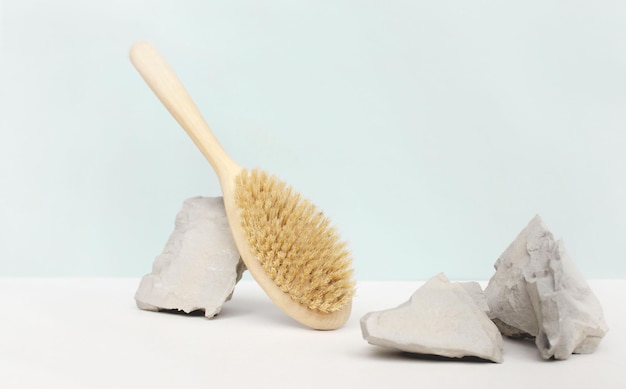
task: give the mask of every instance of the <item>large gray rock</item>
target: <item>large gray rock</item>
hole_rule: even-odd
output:
[[[608,330],[599,302],[565,250],[562,241],[556,241],[540,217],[535,216],[495,263],[496,272],[489,282],[485,292],[491,316],[504,335],[535,337],[535,342],[543,358],[567,359],[572,353],[592,353]]]
[[[360,321],[363,338],[372,344],[414,353],[436,355],[453,358],[471,356],[502,363],[503,341],[498,329],[483,311],[484,307],[479,307],[463,286],[457,283],[450,283],[444,274],[439,274],[428,281],[412,295],[409,301],[395,308],[366,314]],[[465,286],[476,292],[475,285]]]
[[[231,298],[235,285],[240,279],[245,268],[233,240],[227,220],[222,198],[218,197],[209,198],[197,197],[186,200],[176,217],[175,228],[164,248],[163,253],[156,257],[153,266],[152,273],[143,276],[135,297],[138,308],[149,310],[174,310],[186,312],[204,311],[206,317],[212,317],[219,313],[223,304]]]

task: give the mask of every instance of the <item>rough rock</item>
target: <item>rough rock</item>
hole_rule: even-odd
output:
[[[227,220],[222,197],[195,197],[185,201],[182,208],[176,216],[175,229],[170,236],[162,253],[155,258],[151,273],[143,277],[135,296],[136,304],[140,309],[157,311],[162,310],[174,310],[189,313],[195,311],[204,311],[206,317],[213,317],[221,311],[223,304],[231,298],[235,285],[240,279],[245,268],[233,240]]]
[[[464,288],[464,289],[469,295],[479,308],[489,316],[489,307],[485,296],[481,286],[478,282],[459,282],[458,284]]]
[[[510,245],[495,263],[496,272],[489,282],[485,292],[491,316],[504,335],[533,337],[543,359],[566,359],[573,353],[592,353],[608,330],[599,301],[567,253],[561,240],[556,241],[538,214]]]
[[[496,362],[502,362],[503,341],[498,329],[460,284],[449,282],[444,274],[439,274],[428,281],[412,295],[409,301],[393,309],[369,313],[361,318],[361,328],[364,339],[371,344],[413,353],[436,355],[453,358],[472,356]]]

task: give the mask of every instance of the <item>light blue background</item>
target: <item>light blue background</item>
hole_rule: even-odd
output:
[[[626,39],[626,1],[255,1],[151,1],[121,0],[104,2],[4,0],[1,7],[0,202],[0,276],[140,276],[148,272],[171,232],[176,212],[187,197],[221,195],[218,182],[208,163],[144,84],[128,60],[128,50],[136,40],[151,40],[172,63],[226,150],[244,167],[258,166],[281,177],[323,209],[350,244],[358,280],[424,279],[442,271],[454,279],[489,279],[494,261],[535,214],[540,214],[588,278],[626,277],[626,255],[622,247],[626,231]]]

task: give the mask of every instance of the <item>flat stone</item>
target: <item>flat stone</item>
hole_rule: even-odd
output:
[[[485,292],[491,316],[503,334],[507,336],[522,336],[533,337],[543,359],[566,359],[574,353],[592,353],[608,330],[600,303],[566,251],[563,242],[555,239],[539,216],[535,216],[495,263],[496,272],[489,282]]]
[[[360,321],[363,338],[371,344],[413,353],[442,356],[452,358],[472,356],[501,363],[503,346],[502,338],[497,328],[467,292],[464,287],[457,283],[451,283],[443,274],[439,274],[428,281],[413,294],[409,301],[395,308],[366,314]],[[475,287],[469,287],[475,291]]]
[[[152,272],[143,277],[135,295],[136,304],[140,309],[156,311],[163,310],[174,310],[189,313],[195,311],[204,311],[206,317],[213,317],[221,311],[223,304],[231,298],[235,286],[245,269],[232,237],[228,223],[222,197],[195,197],[185,201],[182,208],[176,216],[175,229],[170,236],[162,253],[154,259]]]

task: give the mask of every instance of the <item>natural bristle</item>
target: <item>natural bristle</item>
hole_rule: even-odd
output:
[[[330,221],[311,203],[275,177],[258,170],[244,171],[237,178],[235,197],[241,216],[242,227],[245,232],[249,245],[267,274],[282,291],[289,294],[291,298],[311,309],[326,313],[340,310],[353,297],[355,284],[352,278],[351,258],[345,242],[341,241],[334,228],[330,226]]]

